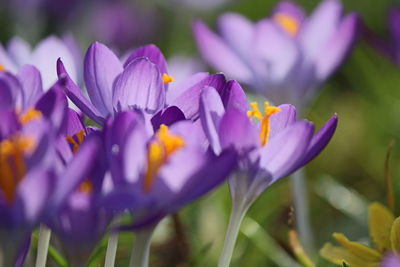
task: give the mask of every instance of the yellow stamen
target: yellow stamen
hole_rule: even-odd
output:
[[[165,73],[164,73],[162,77],[163,83],[166,84],[174,81],[174,78],[171,76]]]
[[[170,134],[166,125],[161,125],[156,135],[156,138],[150,143],[148,147],[147,160],[148,164],[144,180],[144,191],[149,192],[153,183],[155,177],[162,166],[174,152],[183,147],[185,144],[184,140],[181,137]]]
[[[5,69],[4,65],[0,64],[0,71],[6,71],[6,67]]]
[[[4,195],[6,201],[9,205],[14,201],[15,196],[15,192],[18,184],[24,177],[26,172],[26,168],[24,160],[24,155],[28,152],[34,147],[34,143],[33,139],[19,136],[16,136],[9,139],[0,142],[0,189]]]
[[[19,117],[20,121],[21,124],[25,124],[31,121],[36,119],[40,119],[42,117],[42,113],[39,111],[33,108],[31,108]]]
[[[82,129],[73,136],[67,136],[66,138],[67,142],[73,146],[72,149],[73,153],[75,154],[78,150],[80,146],[84,140],[84,137],[85,133],[84,129]],[[75,136],[76,138],[76,139],[74,138]]]
[[[269,120],[272,115],[280,111],[280,109],[279,108],[274,106],[270,106],[268,102],[264,102],[264,115],[261,113],[256,102],[251,102],[250,105],[252,109],[247,112],[247,114],[250,118],[253,117],[257,118],[261,122],[259,139],[262,146],[264,146],[267,144],[270,132],[270,122]]]
[[[274,15],[273,18],[289,35],[294,36],[298,33],[299,29],[299,25],[300,26],[297,20],[293,17],[287,14],[282,13],[278,13]]]
[[[91,181],[87,179],[88,180],[86,180],[80,184],[78,190],[83,193],[89,194],[93,192],[93,185]]]

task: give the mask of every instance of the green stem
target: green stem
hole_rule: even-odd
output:
[[[109,236],[108,244],[106,253],[105,264],[104,266],[107,267],[114,267],[115,263],[116,254],[118,245],[118,241],[119,233],[117,232],[111,232]]]
[[[150,247],[152,235],[154,231],[155,227],[156,226],[153,226],[148,228],[140,230],[141,231],[136,232],[134,243],[132,251],[130,263],[129,267],[148,267],[149,265],[149,261]]]
[[[45,267],[47,259],[49,244],[51,236],[51,230],[42,224],[40,227],[38,239],[37,255],[35,267]]]

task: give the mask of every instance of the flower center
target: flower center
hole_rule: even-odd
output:
[[[162,77],[163,83],[166,84],[174,81],[174,78],[171,76],[165,73],[164,73]]]
[[[0,142],[0,189],[4,195],[6,203],[9,204],[13,203],[15,196],[16,189],[19,182],[22,180],[26,173],[26,168],[24,160],[24,155],[33,149],[34,145],[34,139],[17,135],[5,140]]]
[[[0,64],[0,71],[6,71],[6,67],[5,69],[4,65]]]
[[[19,116],[20,123],[22,124],[26,124],[31,121],[33,120],[42,118],[42,113],[39,111],[33,108],[31,108],[28,110],[23,114]]]
[[[147,156],[147,160],[148,164],[144,180],[144,191],[149,192],[153,183],[154,179],[162,165],[166,163],[166,162],[172,154],[184,146],[185,144],[184,140],[181,137],[170,134],[168,130],[168,126],[163,124],[157,132],[155,140],[151,141],[148,147]]]
[[[82,129],[74,135],[72,136],[67,136],[66,139],[69,144],[72,145],[72,150],[74,154],[75,154],[84,140],[85,133],[84,129]]]
[[[268,102],[264,102],[264,115],[261,113],[256,102],[252,102],[251,104],[250,102],[251,110],[247,111],[247,115],[251,118],[253,117],[258,119],[261,123],[259,139],[262,146],[266,145],[268,141],[270,130],[270,122],[269,120],[272,115],[281,111],[280,110],[279,108],[274,106],[270,106]]]
[[[284,13],[278,13],[273,16],[274,21],[287,33],[291,36],[296,36],[299,30],[299,23],[294,17]]]

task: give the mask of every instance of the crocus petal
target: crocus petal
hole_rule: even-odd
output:
[[[342,8],[341,4],[339,0],[323,0],[319,5],[314,11],[313,13],[305,23],[300,33],[300,41],[308,59],[313,60],[320,52],[321,47],[325,45],[332,35],[336,30],[336,28],[340,21],[340,17],[342,13]]]
[[[343,19],[333,35],[329,39],[325,45],[321,48],[315,63],[316,65],[316,75],[319,80],[322,81],[328,77],[338,66],[343,60],[349,51],[355,39],[358,21],[358,17],[354,14],[350,14]]]
[[[287,104],[284,104],[279,106],[280,111],[278,113],[274,114],[270,117],[270,131],[269,138],[272,138],[283,130],[290,125],[296,122],[296,118],[297,116],[295,107],[291,105]]]
[[[200,52],[205,60],[210,64],[218,71],[222,71],[232,78],[243,82],[250,83],[252,78],[252,74],[251,70],[234,51],[231,47],[224,42],[221,38],[214,33],[208,29],[204,23],[200,21],[196,21],[193,25],[193,32]]]
[[[400,253],[400,217],[397,217],[394,222],[392,226],[390,234],[391,246],[393,251],[398,254]]]
[[[66,71],[62,61],[59,59],[57,62],[57,72],[60,78],[61,79],[65,79],[65,83],[64,90],[67,95],[77,107],[78,107],[88,116],[97,123],[101,124],[104,122],[104,118],[94,105],[90,102],[86,98],[82,93],[80,89],[71,79]]]
[[[174,106],[170,106],[170,107],[160,111],[152,117],[151,122],[153,126],[154,131],[158,130],[161,124],[163,124],[169,126],[176,122],[183,120],[185,120],[185,117],[183,113],[178,107]]]
[[[278,179],[287,175],[294,170],[293,167],[296,166],[301,159],[309,144],[315,127],[311,123],[304,121],[299,121],[286,128],[279,134],[269,140],[266,146],[262,148],[260,158],[260,168],[265,169],[272,174],[272,179],[271,183],[275,182]]]
[[[363,254],[359,255],[345,248],[337,246],[333,246],[332,244],[328,243],[326,243],[320,251],[320,255],[324,258],[337,265],[343,266],[344,262],[348,264],[350,266],[367,266],[371,267],[374,266],[378,266],[378,262],[371,262],[367,259],[363,259]]]
[[[332,235],[338,244],[339,244],[350,252],[350,253],[355,255],[363,259],[367,262],[373,262],[378,263],[380,260],[381,256],[379,252],[362,244],[352,241],[348,240],[343,234],[339,233],[335,233]]]
[[[306,164],[316,157],[326,146],[332,138],[337,126],[338,120],[338,118],[336,114],[331,117],[319,131],[313,136],[309,146],[305,155],[301,163],[299,164],[302,166]]]
[[[146,45],[138,48],[130,55],[124,64],[125,69],[130,63],[136,59],[144,57],[148,58],[153,64],[157,65],[161,74],[168,73],[166,60],[165,60],[164,56],[157,46],[150,44],[151,45]]]
[[[11,73],[16,73],[18,69],[18,67],[15,62],[11,59],[7,52],[1,44],[0,45],[0,61],[2,66],[8,71],[13,72]]]
[[[205,133],[210,143],[210,145],[214,152],[218,155],[221,151],[221,145],[219,139],[218,130],[221,119],[225,112],[225,110],[221,99],[218,93],[214,88],[210,87],[205,87],[201,95],[200,106],[200,119]]]
[[[62,59],[66,68],[72,79],[72,80],[77,81],[77,70],[75,69],[75,65],[74,60],[69,50],[65,44],[60,39],[53,36],[50,36],[43,40],[37,45],[32,54],[30,63],[39,69],[42,76],[43,88],[48,89],[57,80],[56,63],[58,58]]]
[[[400,42],[400,9],[398,8],[392,8],[390,13],[389,16],[389,29],[392,37],[393,37],[397,44],[399,44]]]
[[[243,112],[237,109],[232,108],[226,111],[221,120],[219,126],[218,133],[220,138],[220,142],[222,149],[230,147],[235,147],[239,152],[247,151],[251,149],[259,146],[259,139],[258,132],[256,128],[251,122],[247,115]]]
[[[245,112],[247,112],[248,108],[248,101],[245,93],[239,83],[234,80],[230,80],[232,81],[228,81],[226,85],[220,93],[222,101],[223,101],[225,109],[234,108],[240,109],[241,110]]]
[[[200,72],[190,76],[186,79],[180,82],[175,83],[175,82],[170,85],[166,95],[167,100],[166,100],[168,105],[171,103],[181,94],[188,88],[190,88],[209,76],[209,73],[205,72]]]
[[[144,110],[149,113],[155,113],[164,107],[165,103],[165,89],[163,85],[160,73],[157,66],[145,58],[139,58],[129,64],[120,76],[118,76],[114,84],[113,97],[114,108],[118,111],[120,111],[134,108]]]
[[[204,79],[201,80],[192,86],[193,87],[188,88],[178,97],[170,104],[176,106],[181,109],[187,119],[191,119],[193,120],[198,118],[199,114],[200,95],[202,90],[206,87],[211,87],[215,88],[218,92],[222,91],[226,83],[225,76],[221,74],[217,74],[213,75],[209,75]]]
[[[9,42],[7,46],[7,51],[12,58],[15,63],[19,66],[21,66],[25,64],[30,61],[31,53],[31,46],[26,41],[19,37],[13,37]]]
[[[38,218],[42,213],[44,208],[48,202],[51,193],[53,188],[54,176],[50,173],[38,167],[37,169],[30,171],[27,175],[19,184],[17,191],[17,193],[23,207],[25,218],[30,223],[35,223]]]
[[[391,228],[395,219],[393,214],[388,208],[377,202],[373,202],[375,203],[370,204],[368,208],[368,219],[370,232],[370,236],[376,248],[380,251],[387,251],[391,250],[391,239],[390,241]]]
[[[301,27],[302,21],[303,23],[305,17],[304,10],[293,2],[289,1],[280,1],[274,9],[272,13],[273,16],[277,14],[284,14],[289,16],[295,20],[299,25],[297,26]]]
[[[88,94],[93,104],[102,115],[104,117],[112,113],[113,109],[112,102],[112,91],[114,80],[123,70],[122,64],[114,53],[107,47],[101,43],[95,42],[89,47],[84,60],[84,78]]]
[[[381,267],[395,267],[400,266],[400,256],[396,254],[390,254],[386,256],[385,256],[380,266]]]
[[[297,45],[293,38],[292,38],[279,29],[273,22],[267,19],[259,21],[256,25],[256,30],[254,44],[254,49],[261,60],[263,60],[265,71],[272,83],[279,82],[287,77],[287,76],[293,69],[299,59],[299,53]]]
[[[254,32],[254,27],[253,23],[244,17],[238,14],[232,13],[226,13],[219,17],[218,24],[218,28],[220,33],[222,37],[233,50],[243,59],[248,57],[249,50],[250,44],[252,40]]]
[[[14,97],[10,87],[5,80],[4,80],[0,78],[0,110],[3,111],[10,111],[14,109]]]
[[[75,110],[68,108],[67,113],[66,131],[65,134],[67,136],[72,136],[84,129],[84,125],[82,119],[82,118]]]
[[[18,77],[20,81],[23,92],[24,98],[23,96],[24,101],[23,105],[24,109],[32,107],[41,95],[43,91],[41,75],[38,69],[31,65],[25,65],[21,67],[18,73]]]
[[[0,82],[2,87],[7,87],[12,96],[12,103],[15,109],[16,108],[22,109],[22,107],[24,100],[23,90],[22,89],[21,84],[18,78],[12,74],[8,72],[0,72]]]

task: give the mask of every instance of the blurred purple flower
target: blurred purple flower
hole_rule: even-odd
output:
[[[133,228],[135,229],[155,224],[165,216],[174,212],[210,191],[223,182],[228,176],[236,164],[236,153],[231,149],[224,151],[218,156],[208,151],[201,141],[205,139],[200,125],[189,121],[178,122],[169,127],[162,124],[155,134],[147,130],[141,115],[133,112],[121,112],[113,119],[108,120],[105,129],[107,148],[114,185],[114,189],[108,193],[107,202],[111,209],[130,210],[133,214],[134,219]]]
[[[305,17],[302,9],[292,2],[282,1],[277,5],[270,18],[265,18],[253,23],[238,14],[230,13],[221,16],[218,21],[219,35],[209,30],[203,22],[197,20],[193,25],[193,31],[200,52],[205,60],[217,70],[224,72],[230,77],[246,84],[253,90],[265,96],[276,104],[291,103],[302,109],[313,96],[318,88],[335,70],[342,62],[349,51],[356,35],[357,16],[352,13],[342,18],[342,7],[339,0],[324,0],[316,9],[310,17]]]
[[[400,265],[400,256],[396,254],[389,254],[384,257],[382,263],[381,261],[380,267],[399,267]]]
[[[229,180],[232,197],[235,202],[237,199],[244,200],[248,206],[268,187],[281,178],[292,173],[306,164],[319,154],[329,142],[335,131],[337,123],[337,118],[335,114],[315,135],[313,123],[303,120],[297,120],[295,107],[286,104],[274,107],[265,102],[264,115],[258,108],[257,103],[250,103],[250,112],[243,90],[236,81],[230,81],[231,88],[221,98],[213,88],[205,88],[202,94],[201,101],[200,117],[204,130],[212,148],[217,155],[221,151],[233,146],[241,156],[238,173]]]

